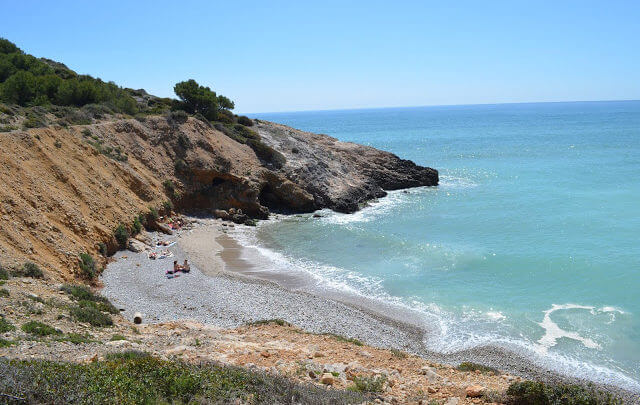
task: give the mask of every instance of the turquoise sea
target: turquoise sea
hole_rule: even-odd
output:
[[[283,123],[294,127],[380,148],[439,170],[441,182],[439,187],[396,191],[352,215],[324,212],[324,218],[294,217],[262,223],[253,240],[268,254],[291,263],[291,270],[310,273],[318,284],[371,297],[423,314],[425,323],[439,331],[424,343],[431,349],[447,353],[484,344],[494,344],[514,349],[551,368],[574,375],[613,382],[636,390],[640,385],[640,101],[482,105],[256,114],[252,117]]]

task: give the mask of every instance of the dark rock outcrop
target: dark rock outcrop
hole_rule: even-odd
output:
[[[263,142],[283,154],[287,161],[278,172],[313,196],[313,204],[306,202],[301,207],[283,203],[281,209],[305,211],[327,207],[340,212],[353,212],[358,210],[361,204],[371,199],[386,196],[385,190],[391,190],[422,186],[436,186],[439,180],[437,170],[417,165],[411,161],[401,159],[394,154],[363,145],[338,141],[333,137],[301,131],[279,124],[258,120],[253,128],[258,132]]]

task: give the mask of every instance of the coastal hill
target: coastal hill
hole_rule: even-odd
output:
[[[3,231],[0,235],[0,254],[3,266],[18,267],[27,260],[38,264],[54,277],[68,280],[78,275],[79,256],[85,252],[96,258],[111,254],[126,244],[126,237],[119,241],[117,234],[134,235],[143,227],[157,230],[156,217],[172,212],[206,212],[240,223],[253,223],[253,219],[265,219],[271,211],[293,213],[328,208],[343,212],[354,212],[368,200],[384,196],[386,190],[438,184],[438,172],[371,147],[342,142],[328,136],[308,133],[281,125],[237,116],[230,112],[233,102],[189,81],[182,83],[188,92],[193,85],[201,97],[214,96],[215,111],[191,109],[175,100],[154,97],[141,90],[124,89],[88,76],[79,76],[62,64],[26,55],[5,40],[3,58],[4,80],[0,85],[0,94],[5,104],[0,105],[0,215]]]
[[[127,284],[148,288],[153,299],[163,299],[156,282],[199,282],[191,291],[208,301],[229,304],[202,287],[207,276],[217,284],[228,274],[215,279],[201,270],[198,257],[220,259],[214,249],[217,238],[201,238],[203,254],[188,257],[194,268],[176,281],[168,260],[154,260],[156,251],[177,243],[165,256],[176,255],[186,236],[208,224],[223,236],[234,223],[252,226],[272,213],[306,213],[325,208],[350,214],[390,190],[439,184],[438,172],[385,151],[234,114],[234,102],[189,79],[174,86],[177,99],[162,98],[74,72],[62,63],[26,54],[12,43],[0,37],[0,319],[0,403],[6,403],[348,403],[400,403],[454,405],[482,403],[539,404],[572,403],[619,404],[608,392],[595,392],[591,387],[527,381],[522,377],[472,362],[445,365],[431,362],[396,340],[383,348],[347,329],[336,332],[320,321],[305,331],[279,318],[265,319],[263,306],[257,316],[226,329],[173,317],[166,323],[129,312],[143,311],[153,303],[119,285],[115,287],[136,302],[131,305],[109,300],[98,291],[108,292],[107,272],[100,282],[99,276],[106,264],[120,265],[128,276],[139,277],[157,265],[152,282],[131,281]],[[343,324],[345,319],[329,308],[345,305],[298,292],[320,304],[314,312],[333,318],[331,323]],[[263,287],[235,285],[252,299],[275,300]],[[160,305],[192,311],[193,299],[163,300]],[[385,334],[371,322],[363,323],[374,334]],[[356,319],[375,319],[378,326],[386,323],[363,312]],[[305,310],[294,304],[286,306],[306,316]],[[201,218],[183,217],[181,213],[202,214]],[[234,318],[222,309],[216,314]]]

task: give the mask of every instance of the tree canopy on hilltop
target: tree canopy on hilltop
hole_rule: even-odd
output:
[[[199,85],[194,79],[189,80],[177,83],[174,87],[174,91],[181,101],[181,103],[178,107],[192,114],[200,114],[209,120],[216,120],[222,110],[232,110],[235,106],[233,102],[225,96],[219,95],[208,87]]]
[[[26,54],[10,41],[0,37],[0,100],[9,103],[24,106],[52,104],[56,105],[80,107],[89,104],[106,104],[114,111],[132,114],[137,111],[137,103],[126,90],[111,82],[105,82],[87,75],[79,75],[64,65],[47,59],[39,59],[31,55]]]

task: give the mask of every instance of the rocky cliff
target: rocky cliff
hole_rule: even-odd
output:
[[[354,212],[364,201],[385,195],[385,190],[419,186],[433,186],[438,184],[438,172],[371,147],[342,142],[328,136],[309,133],[269,122],[259,121],[251,128],[259,134],[260,142],[240,142],[224,133],[225,129],[193,118],[178,122],[158,116],[142,119],[124,119],[71,127],[54,127],[0,133],[0,264],[7,266],[16,265],[28,260],[38,263],[56,278],[71,278],[77,266],[79,252],[97,253],[99,241],[113,250],[117,244],[112,236],[115,228],[120,223],[130,226],[134,217],[151,209],[168,210],[170,205],[186,211],[242,210],[231,219],[243,222],[247,217],[266,218],[270,211],[291,212],[308,212],[325,207],[344,212]]]

